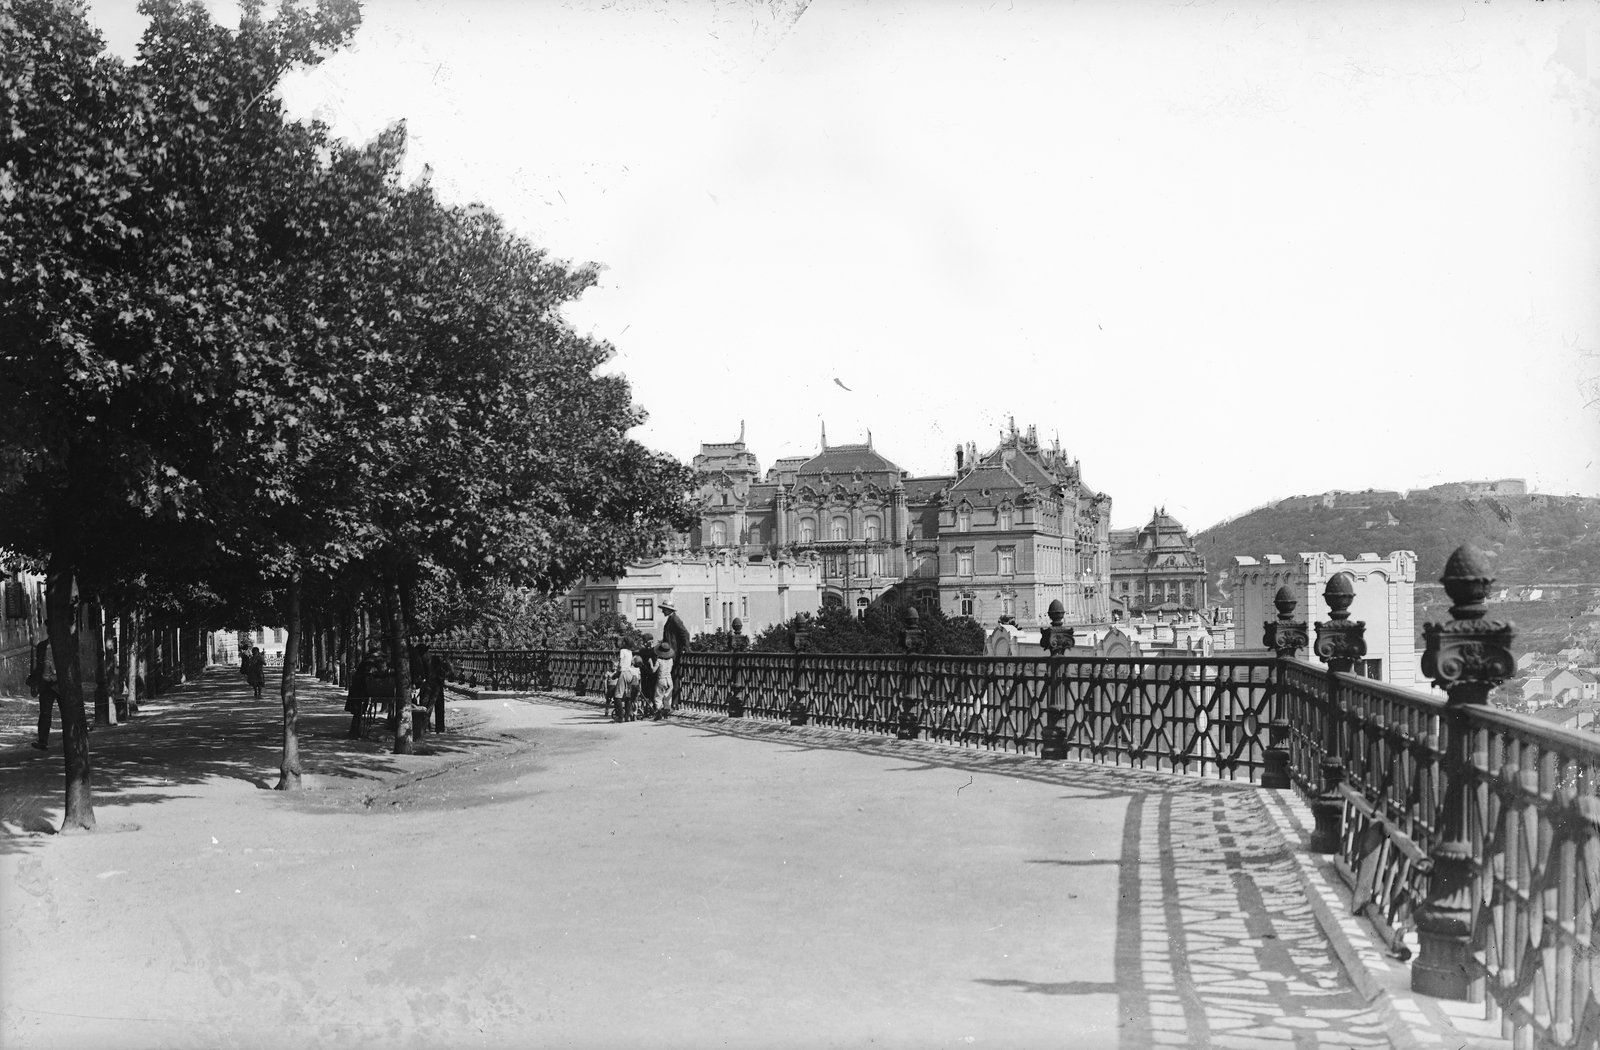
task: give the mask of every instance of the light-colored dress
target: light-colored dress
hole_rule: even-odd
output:
[[[672,672],[674,659],[658,657],[656,663],[658,674],[654,699],[658,710],[665,712],[671,710],[673,687]]]

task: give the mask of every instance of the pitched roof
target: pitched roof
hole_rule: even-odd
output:
[[[852,473],[856,470],[867,472],[892,472],[898,475],[901,471],[899,467],[875,451],[871,446],[864,444],[831,446],[807,460],[797,469],[799,474],[817,474],[825,470],[835,473]]]

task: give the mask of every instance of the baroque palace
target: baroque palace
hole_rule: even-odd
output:
[[[569,595],[571,615],[580,621],[614,609],[648,632],[657,627],[662,603],[670,600],[691,631],[712,631],[740,618],[749,633],[829,603],[860,611],[876,601],[940,608],[949,616],[970,616],[988,628],[1006,619],[1025,627],[1044,623],[1051,600],[1061,600],[1069,624],[1107,623],[1128,613],[1134,593],[1118,562],[1137,572],[1138,605],[1204,604],[1204,569],[1182,529],[1162,514],[1153,525],[1163,565],[1151,566],[1150,550],[1119,558],[1116,539],[1135,549],[1149,542],[1144,530],[1110,531],[1111,497],[1086,485],[1079,465],[1056,444],[1041,446],[1034,426],[1020,433],[1013,423],[996,448],[981,455],[972,442],[955,450],[952,474],[913,477],[874,448],[869,431],[865,443],[829,445],[824,428],[816,455],[779,459],[765,471],[743,440],[703,444],[691,463],[699,478],[700,522],[691,532],[677,536],[663,556],[633,565],[623,577],[588,580]],[[1165,563],[1180,536],[1187,549],[1183,574]],[[1162,577],[1162,590],[1154,590],[1152,575]]]

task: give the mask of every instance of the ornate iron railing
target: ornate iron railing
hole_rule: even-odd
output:
[[[1234,779],[1258,779],[1264,760],[1271,699],[1278,661],[1269,656],[1192,658],[990,657],[739,652],[688,652],[677,663],[681,707],[725,712],[736,699],[753,718],[792,719],[801,711],[810,723],[877,733],[897,731],[909,709],[920,734],[953,744],[1032,754],[1041,752],[1048,707],[1059,710],[1068,758]],[[445,650],[460,678],[500,688],[598,691],[614,655],[605,651]]]
[[[1449,698],[1386,685],[1346,671],[1364,649],[1361,624],[1348,620],[1351,591],[1329,584],[1330,621],[1317,624],[1317,649],[1329,666],[1304,662],[1291,655],[1306,642],[1305,624],[1292,621],[1293,597],[1279,591],[1279,620],[1266,626],[1277,656],[1107,658],[1066,655],[1027,658],[728,652],[684,654],[677,668],[683,707],[813,723],[868,732],[920,735],[954,744],[1208,776],[1294,784],[1311,797],[1317,825],[1311,848],[1330,853],[1353,892],[1353,903],[1404,957],[1410,929],[1419,933],[1423,951],[1413,964],[1413,988],[1427,994],[1482,1001],[1517,1047],[1600,1049],[1600,738],[1483,704],[1488,687],[1509,673],[1510,626],[1483,619],[1481,596],[1488,574],[1457,552],[1445,574],[1456,620],[1430,627],[1427,673],[1449,689]],[[608,652],[447,650],[460,676],[504,687],[597,691],[614,655]]]

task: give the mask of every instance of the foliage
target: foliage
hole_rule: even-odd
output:
[[[593,650],[600,649],[610,649],[619,644],[633,650],[638,650],[649,644],[649,639],[624,616],[614,611],[606,611],[580,624],[568,624],[568,629],[564,635],[553,637],[551,647]]]
[[[751,647],[755,651],[794,652],[793,637],[796,628],[807,630],[807,651],[829,653],[899,653],[903,651],[900,640],[904,622],[904,612],[892,605],[880,602],[869,606],[861,617],[851,616],[842,606],[826,605],[815,614],[801,613],[787,621],[769,626],[753,639]],[[943,655],[978,655],[983,652],[985,636],[982,627],[970,617],[947,617],[938,607],[920,614],[919,626],[923,633],[919,652]]]

